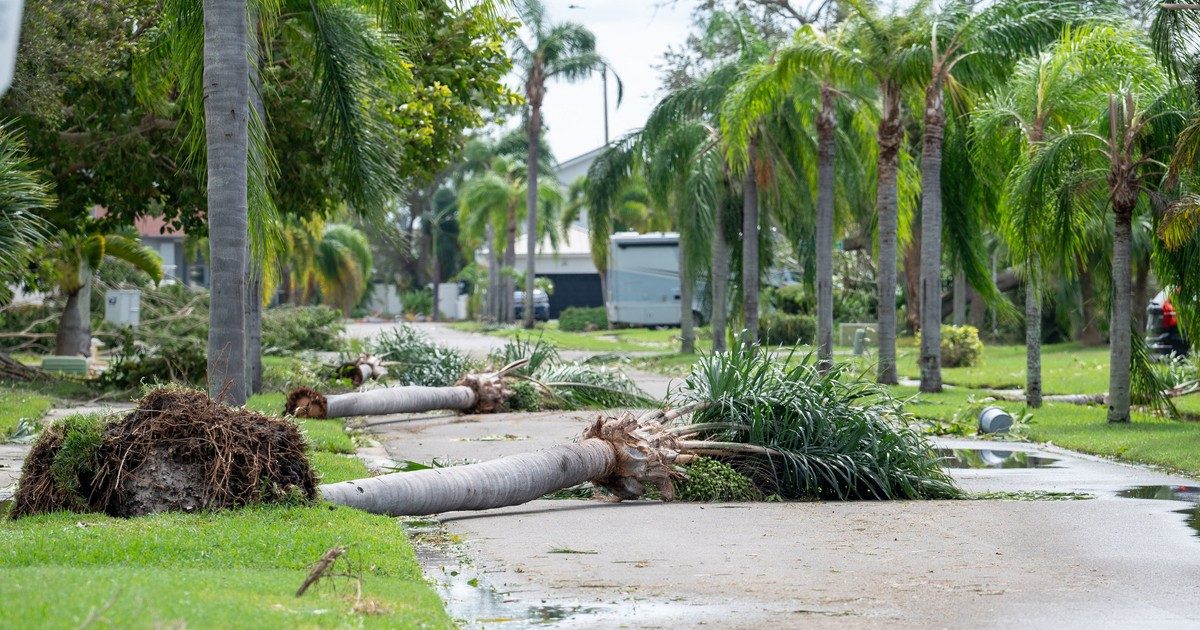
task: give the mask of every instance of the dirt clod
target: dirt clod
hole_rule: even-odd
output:
[[[62,510],[106,513],[113,516],[129,517],[166,511],[186,511],[239,507],[249,504],[315,498],[317,481],[307,459],[305,440],[295,424],[240,408],[228,408],[199,391],[164,387],[147,394],[129,414],[100,424],[100,440],[83,453],[62,448],[79,428],[66,422],[48,428],[29,453],[14,501],[11,518]]]

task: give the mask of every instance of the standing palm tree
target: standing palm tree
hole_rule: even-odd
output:
[[[519,10],[520,19],[530,31],[531,41],[517,39],[513,53],[514,61],[523,74],[527,112],[526,126],[528,142],[527,170],[529,179],[526,207],[532,209],[527,215],[526,234],[537,233],[537,215],[539,186],[538,179],[539,150],[542,128],[541,112],[548,80],[559,79],[571,82],[583,80],[598,71],[608,72],[608,63],[596,51],[594,34],[582,25],[571,22],[549,23],[542,0],[522,0]],[[534,295],[536,239],[527,239],[525,290],[527,296]],[[524,322],[526,329],[534,327],[534,309],[527,307],[524,311]],[[618,104],[621,100],[622,84],[617,77]]]
[[[211,273],[211,300],[207,371],[210,396],[232,405],[244,404],[246,396],[245,318],[248,210],[248,175],[250,80],[247,53],[247,0],[203,0],[203,100],[206,143],[208,217]]]
[[[940,351],[942,248],[942,153],[947,123],[945,100],[947,93],[961,95],[968,86],[983,86],[1002,78],[1010,62],[1057,36],[1063,24],[1095,8],[1065,0],[1003,0],[976,12],[973,0],[952,0],[920,25],[914,41],[921,44],[906,54],[929,70],[928,81],[924,88],[924,122],[921,159],[922,195],[920,290],[921,345],[920,354],[921,391],[937,392],[942,390]]]
[[[1165,75],[1155,66],[1127,61],[1120,69],[1115,88],[1106,95],[1106,103],[1096,111],[1089,126],[1070,127],[1047,137],[1044,145],[1025,168],[1018,186],[1027,187],[1031,197],[1068,199],[1070,203],[1060,204],[1055,222],[1064,225],[1079,225],[1083,220],[1079,215],[1099,209],[1111,212],[1113,221],[1111,318],[1110,323],[1110,379],[1108,397],[1108,422],[1130,422],[1131,366],[1133,362],[1131,256],[1133,220],[1139,205],[1148,203],[1148,197],[1161,190],[1167,177],[1162,165],[1188,115],[1190,87],[1168,88]],[[1149,49],[1135,40],[1127,44],[1145,60],[1152,59]]]
[[[1086,27],[1069,32],[1051,48],[1019,63],[1011,79],[976,110],[972,126],[977,140],[975,160],[993,166],[998,181],[1005,181],[999,203],[1008,248],[1025,267],[1026,381],[1026,403],[1034,409],[1042,405],[1041,359],[1041,268],[1048,263],[1070,270],[1086,245],[1079,242],[1082,230],[1052,220],[1054,200],[1032,196],[1029,189],[1022,187],[1021,174],[1049,136],[1054,136],[1071,127],[1086,126],[1099,103],[1126,69],[1146,65],[1144,50],[1131,44],[1129,36],[1110,27]]]
[[[526,236],[535,249],[538,242],[544,238],[557,246],[558,210],[562,202],[561,190],[553,179],[547,179],[538,184],[540,191],[534,196],[529,195],[528,187],[532,184],[524,166],[513,163],[503,157],[493,159],[491,171],[465,181],[459,196],[459,213],[460,235],[468,249],[482,242],[487,242],[491,258],[499,264],[489,266],[489,302],[496,310],[491,314],[495,321],[510,322],[514,320],[515,247],[520,219],[532,215],[535,219],[533,236]],[[541,212],[530,212],[527,203],[531,197],[542,203]],[[502,251],[504,258],[497,260],[497,254]]]
[[[56,354],[62,356],[88,356],[91,350],[90,299],[93,276],[107,256],[124,261],[146,274],[156,283],[162,280],[162,259],[156,251],[141,244],[135,234],[93,232],[83,235],[62,235],[50,255],[56,262],[56,276],[60,290],[67,299],[56,333]]]

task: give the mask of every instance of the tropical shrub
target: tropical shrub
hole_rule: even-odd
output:
[[[264,354],[285,354],[307,350],[334,351],[341,350],[339,336],[344,330],[341,311],[327,306],[284,306],[264,310],[263,315],[263,334],[262,345]]]
[[[428,316],[432,314],[433,302],[432,290],[426,289],[415,289],[400,293],[399,298],[403,311],[407,314]]]
[[[759,326],[759,337],[762,344],[767,345],[783,345],[790,346],[807,343],[812,343],[815,338],[816,328],[815,318],[808,315],[791,314],[778,311],[766,313],[760,317]]]
[[[559,329],[568,332],[582,332],[594,330],[607,329],[609,325],[605,306],[587,308],[579,307],[571,307],[563,310],[559,315]]]
[[[384,360],[395,364],[389,368],[389,373],[402,385],[445,386],[453,385],[473,367],[473,363],[464,355],[456,350],[434,343],[411,326],[401,325],[380,335],[373,345],[373,354]]]
[[[767,301],[776,309],[785,313],[794,315],[805,314],[812,314],[815,309],[815,298],[804,284],[798,283],[775,288],[771,293]]]
[[[978,365],[981,361],[984,347],[976,327],[968,325],[961,326],[941,325],[941,363],[943,367],[969,367]],[[915,337],[918,348],[920,343],[920,333]]]

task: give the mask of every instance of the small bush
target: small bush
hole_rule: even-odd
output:
[[[675,484],[677,499],[682,501],[707,502],[750,501],[762,500],[762,495],[750,479],[736,470],[730,465],[715,459],[704,457],[697,457],[686,469],[687,478]]]
[[[559,329],[566,332],[582,332],[601,329],[609,328],[605,306],[588,308],[572,307],[563,310],[559,316]]]
[[[457,350],[434,343],[412,327],[402,325],[380,335],[373,345],[375,355],[386,361],[395,362],[394,366],[389,367],[389,372],[401,385],[444,386],[452,385],[472,368],[472,362]]]
[[[981,363],[984,346],[979,337],[978,328],[968,325],[961,326],[941,325],[941,366],[946,367],[972,367]],[[916,337],[916,345],[920,347],[920,333]]]
[[[790,314],[776,311],[765,314],[759,320],[759,332],[760,342],[764,345],[793,345],[805,343],[812,343],[815,337],[816,327],[815,319],[811,316]]]
[[[770,304],[784,313],[795,315],[802,315],[812,314],[815,310],[815,297],[808,290],[805,284],[792,284],[777,288],[770,294]]]
[[[428,289],[417,289],[403,292],[398,296],[403,310],[406,314],[419,315],[432,315],[433,299],[432,291]]]
[[[287,354],[307,350],[335,351],[340,349],[339,336],[344,330],[341,312],[328,306],[284,306],[268,309],[263,312],[262,343],[264,353],[275,354]]]

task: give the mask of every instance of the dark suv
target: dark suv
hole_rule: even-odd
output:
[[[1151,352],[1161,355],[1186,355],[1189,350],[1188,341],[1182,336],[1176,311],[1165,291],[1160,291],[1151,301],[1147,308],[1146,341]]]
[[[544,322],[549,321],[550,313],[549,297],[542,289],[535,289],[534,294],[534,316],[535,320]],[[514,305],[515,317],[518,321],[523,319],[524,303],[525,292],[521,291],[514,291]]]

